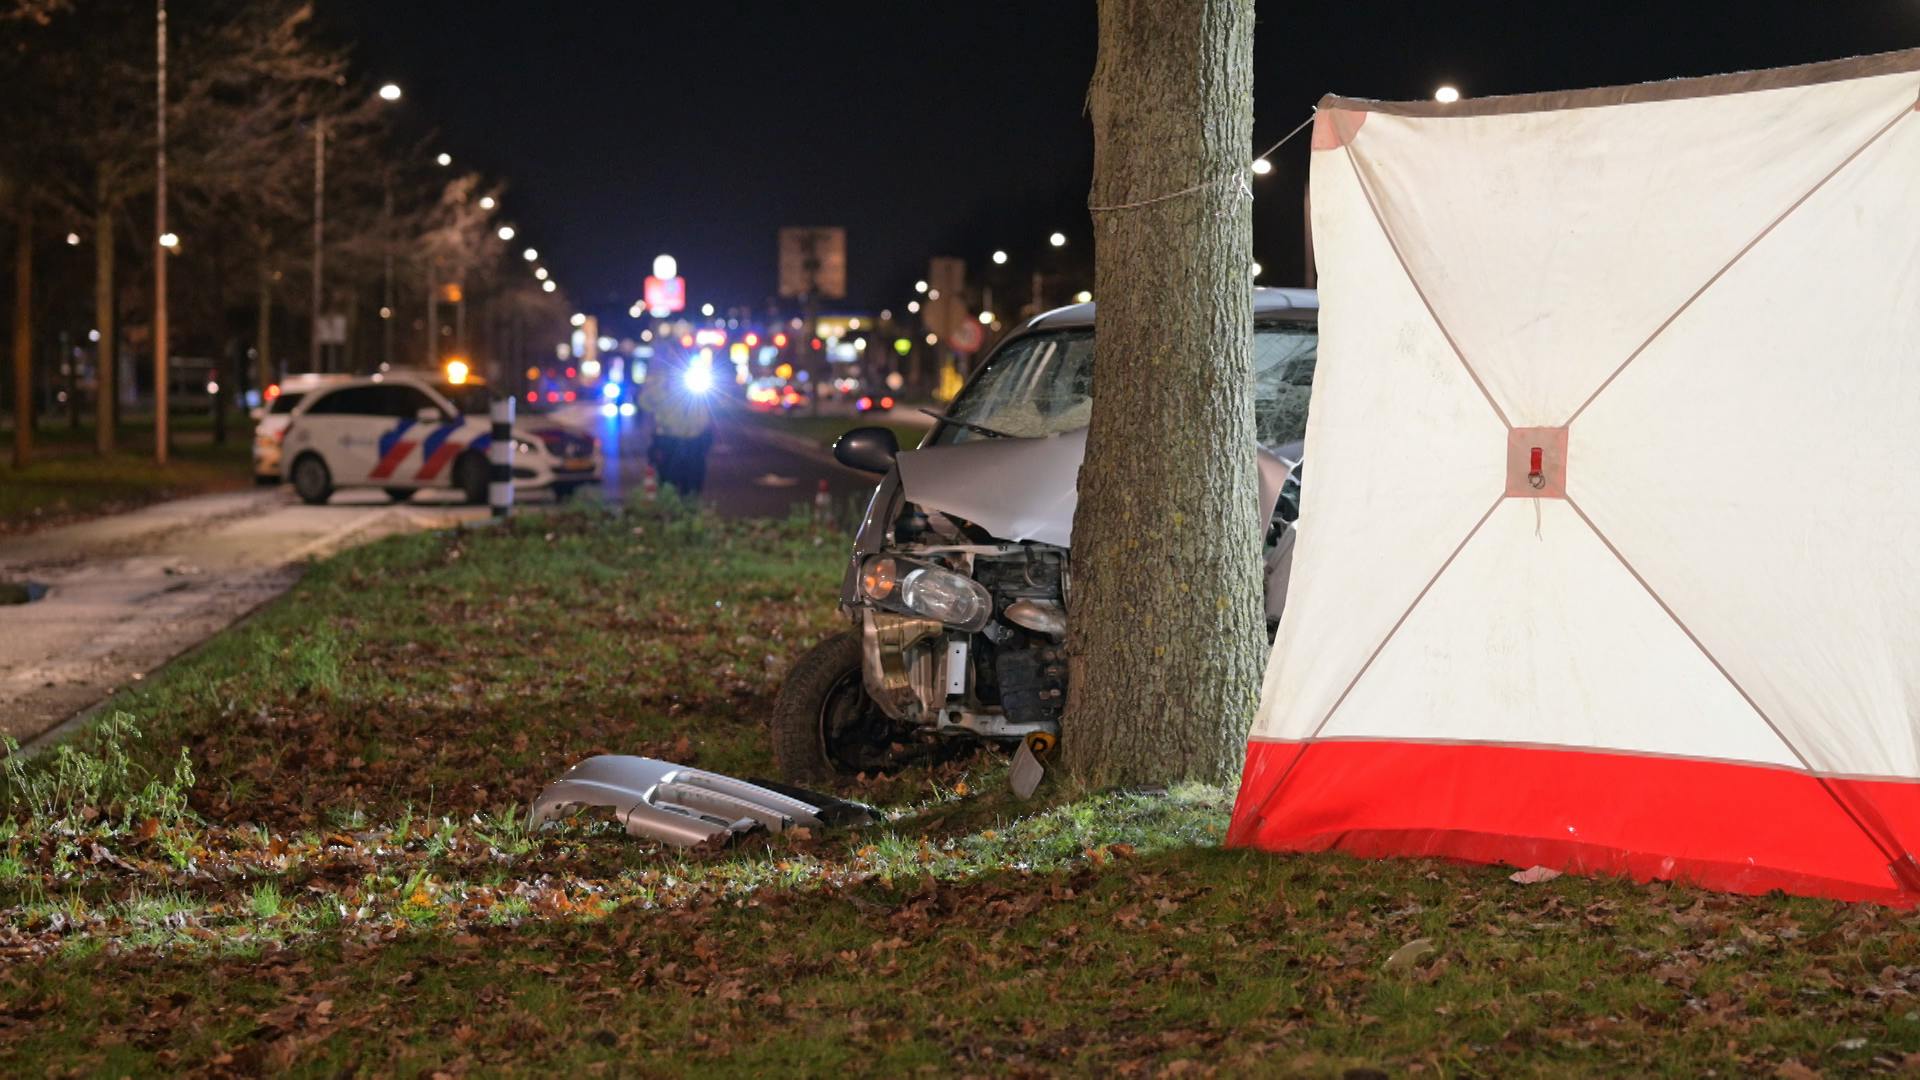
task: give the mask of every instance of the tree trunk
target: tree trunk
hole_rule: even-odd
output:
[[[17,469],[31,462],[34,407],[32,400],[32,206],[23,196],[16,223],[15,295],[13,317],[13,357],[15,425],[13,464]]]
[[[1066,769],[1089,786],[1195,779],[1221,781],[1237,773],[1262,679],[1265,648],[1252,391],[1251,224],[1252,0],[1100,0],[1099,55],[1089,99],[1095,138],[1093,203],[1094,211],[1098,324],[1093,381],[1094,404],[1075,520],[1069,692],[1063,747]]]
[[[271,338],[273,295],[273,282],[271,266],[263,257],[259,267],[259,277],[258,320],[256,334],[256,370],[262,405],[269,408],[271,404],[266,397],[266,388],[277,381],[272,355]]]
[[[114,453],[116,438],[116,419],[115,396],[117,356],[115,314],[115,233],[113,221],[114,206],[103,197],[98,204],[95,221],[96,269],[95,296],[95,319],[98,336],[96,348],[96,450],[102,456]]]

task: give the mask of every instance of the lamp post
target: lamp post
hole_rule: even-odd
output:
[[[396,313],[393,273],[394,269],[394,243],[391,168],[383,169],[383,230],[385,234],[383,248],[382,349],[382,370],[387,369],[393,363]],[[383,98],[387,88],[382,87]]]
[[[155,260],[155,290],[153,320],[153,334],[156,407],[155,422],[155,462],[165,464],[168,458],[168,341],[167,260],[168,254],[166,216],[167,167],[166,156],[167,83],[166,68],[167,22],[166,0],[156,0],[156,98],[157,104]]]
[[[323,297],[325,150],[326,119],[320,116],[314,124],[314,215],[312,248],[310,361],[309,371],[321,372],[323,351],[321,328]]]
[[[327,119],[323,115],[316,117],[314,125],[314,214],[311,280],[310,345],[310,371],[322,371],[323,346],[321,341],[324,271],[325,171]],[[400,100],[404,93],[396,83],[385,83],[375,93],[379,99],[390,103]],[[386,260],[384,299],[388,313],[392,308],[391,255]],[[383,360],[391,362],[391,314],[387,319],[388,329],[383,335]],[[391,221],[390,177],[386,185],[384,208],[387,221]]]

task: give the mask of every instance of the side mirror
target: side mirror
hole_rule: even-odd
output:
[[[442,420],[442,413],[438,408],[429,406],[419,408],[416,415],[417,421],[423,424],[436,424]]]
[[[884,427],[863,427],[848,431],[837,439],[833,446],[833,454],[839,462],[851,468],[875,474],[884,474],[892,469],[899,451],[898,442],[892,430]]]

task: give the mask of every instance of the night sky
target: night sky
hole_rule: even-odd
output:
[[[757,304],[774,290],[777,227],[839,224],[848,228],[850,308],[903,304],[930,254],[964,255],[977,276],[995,246],[1012,251],[1017,274],[1055,228],[1073,238],[1060,269],[1090,262],[1087,198],[1093,148],[1083,105],[1097,45],[1092,0],[975,3],[568,0],[319,0],[321,24],[331,37],[351,42],[363,76],[405,85],[408,122],[464,163],[508,184],[507,214],[581,306],[611,314],[634,300],[654,253],[675,253],[695,303]],[[1443,82],[1473,97],[1708,74],[1920,46],[1920,0],[1856,2],[1369,3],[1282,4],[1260,3],[1255,62],[1256,145],[1262,149],[1300,122],[1323,92],[1378,98],[1428,97]],[[1256,181],[1255,251],[1267,284],[1296,283],[1301,272],[1301,195],[1307,150],[1302,137],[1276,155],[1274,174]]]

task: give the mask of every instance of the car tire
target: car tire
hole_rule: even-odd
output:
[[[302,456],[293,463],[290,476],[295,491],[304,502],[310,505],[322,505],[327,502],[333,491],[330,472],[324,460],[317,454],[309,453]]]
[[[862,679],[862,646],[858,633],[846,632],[822,641],[802,655],[790,669],[775,699],[772,721],[773,749],[782,779],[795,783],[819,783],[861,772],[879,771],[907,764],[901,743],[911,741],[866,693]]]
[[[490,473],[489,463],[483,455],[476,453],[469,453],[459,458],[454,468],[453,479],[454,486],[461,491],[465,502],[470,505],[480,505],[488,502]]]
[[[385,488],[385,493],[393,502],[406,502],[411,499],[414,493],[414,489],[408,488]]]

